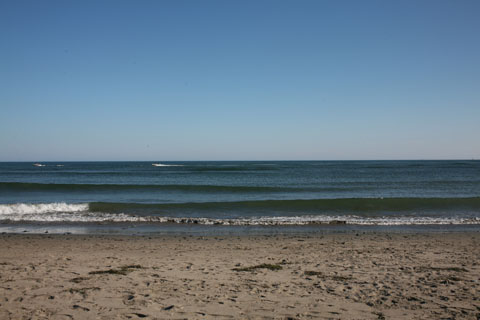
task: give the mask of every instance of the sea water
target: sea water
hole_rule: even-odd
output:
[[[82,162],[0,163],[0,230],[17,230],[23,225],[40,225],[45,228],[69,224],[92,230],[100,226],[113,228],[127,224],[144,224],[151,231],[157,228],[164,230],[195,225],[210,226],[240,226],[245,229],[261,226],[265,227],[334,225],[353,226],[399,226],[418,225],[429,226],[480,225],[480,161],[457,161],[256,161],[226,162]]]

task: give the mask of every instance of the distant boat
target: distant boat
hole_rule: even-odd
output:
[[[40,167],[44,167],[47,165],[36,163],[32,165],[35,165],[33,166]]]

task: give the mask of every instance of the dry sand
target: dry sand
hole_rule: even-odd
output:
[[[362,234],[348,233],[305,236],[299,236],[153,237],[54,235],[14,235],[4,234],[0,236],[0,319],[156,319],[244,319],[307,319],[311,318],[330,319],[478,319],[480,315],[480,266],[480,233],[422,234]],[[269,268],[241,269],[262,264],[270,264]]]

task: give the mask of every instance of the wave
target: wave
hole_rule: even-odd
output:
[[[197,216],[250,216],[264,214],[271,216],[285,215],[290,216],[301,214],[327,215],[336,214],[346,215],[351,214],[374,217],[384,214],[391,215],[400,214],[414,216],[419,216],[433,213],[442,215],[446,213],[467,213],[476,215],[480,214],[480,196],[470,198],[345,198],[301,200],[268,200],[225,202],[199,202],[177,203],[138,203],[116,202],[97,202],[68,204],[63,202],[32,204],[27,203],[7,204],[0,204],[0,215],[58,212],[76,212],[85,211],[94,212],[135,214],[145,216],[152,216],[173,214],[178,215],[185,214],[189,215],[193,213]]]
[[[231,212],[239,212],[243,214],[257,214],[261,212],[269,212],[277,215],[278,213],[326,214],[334,213],[366,215],[370,214],[405,213],[417,214],[425,212],[456,212],[460,211],[480,213],[480,196],[470,198],[347,198],[300,200],[269,200],[226,202],[165,203],[146,204],[134,203],[90,202],[90,210],[101,212],[123,212],[143,214],[160,213],[190,212],[200,213],[204,212],[212,214]]]
[[[200,172],[236,172],[259,171],[266,171],[279,170],[278,164],[268,163],[250,163],[191,163],[187,165],[179,164],[171,164],[153,163],[152,166],[159,167],[183,167],[182,171],[202,173]]]
[[[280,169],[271,164],[271,166],[258,164],[256,165],[220,165],[216,166],[210,165],[194,166],[188,167],[188,171],[192,172],[203,173],[210,173],[219,172],[217,173],[226,172],[232,173],[234,172],[238,173],[256,171],[276,171]]]
[[[250,186],[207,185],[181,185],[177,184],[155,185],[123,184],[56,184],[32,183],[10,182],[0,182],[0,190],[5,192],[10,191],[22,191],[26,192],[39,191],[54,191],[58,192],[81,191],[117,191],[121,190],[130,191],[140,190],[161,191],[203,192],[224,192],[233,193],[264,192],[291,192],[314,191],[322,192],[333,191],[351,191],[358,188],[338,187],[303,187],[299,188],[291,187],[272,187]]]
[[[0,217],[11,215],[37,214],[52,213],[57,213],[61,212],[65,213],[85,211],[89,209],[89,203],[77,204],[57,203],[35,204],[18,203],[16,204],[4,204],[0,205]]]
[[[89,211],[89,204],[87,203],[76,204],[58,203],[29,204],[23,203],[19,203],[17,204],[4,204],[0,205],[0,221],[23,222],[107,222],[105,221],[115,222],[128,221],[133,222],[138,220],[136,217],[123,214],[94,213]]]
[[[10,222],[53,222],[76,223],[97,223],[101,222],[120,223],[124,222],[135,223],[167,223],[236,226],[289,226],[312,225],[428,225],[453,225],[480,224],[480,217],[389,217],[385,216],[379,217],[363,217],[356,215],[314,215],[269,217],[265,216],[242,218],[228,218],[182,217],[156,216],[141,216],[122,213],[90,212],[88,204],[48,203],[50,204],[16,204],[0,205],[0,220]]]
[[[454,185],[463,186],[471,184],[478,184],[480,180],[463,181],[451,180],[441,180],[443,181],[407,182],[396,181],[392,182],[371,182],[367,181],[359,182],[353,181],[325,183],[323,186],[300,186],[296,187],[288,186],[255,186],[239,185],[241,186],[227,185],[189,184],[75,184],[20,182],[0,182],[0,191],[5,192],[29,192],[40,191],[73,192],[80,191],[84,192],[111,191],[148,191],[170,191],[193,192],[213,192],[244,193],[255,192],[259,193],[292,192],[345,192],[354,191],[377,190],[382,187],[389,188],[397,188],[401,184],[403,187],[414,188],[440,187],[447,184],[450,188]]]
[[[311,200],[274,200],[231,202],[183,203],[157,203],[151,204],[99,202],[69,204],[64,202],[52,203],[32,203],[0,204],[0,221],[65,222],[112,222],[171,223],[217,225],[294,225],[327,224],[384,225],[466,224],[480,224],[480,197],[472,198],[384,198],[319,199]]]

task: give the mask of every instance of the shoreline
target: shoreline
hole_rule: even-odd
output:
[[[97,318],[101,319],[126,318],[164,319],[169,318],[212,319],[242,318],[309,319],[380,319],[385,318],[408,319],[441,318],[473,319],[480,315],[480,302],[477,296],[480,291],[480,232],[426,233],[347,232],[343,233],[263,235],[145,235],[141,236],[123,235],[1,234],[0,263],[0,319],[15,319],[24,317],[66,319]]]
[[[63,223],[59,222],[43,223],[18,223],[13,222],[0,224],[0,234],[67,234],[90,235],[161,236],[191,236],[205,236],[220,235],[225,236],[248,235],[256,236],[267,235],[301,235],[314,236],[318,234],[341,233],[390,233],[399,234],[410,233],[415,234],[480,232],[480,224],[467,224],[461,225],[447,224],[425,225],[371,225],[337,224],[288,225],[279,225],[271,226],[267,225],[249,226],[208,225],[167,223],[163,224],[153,223],[114,223]]]

